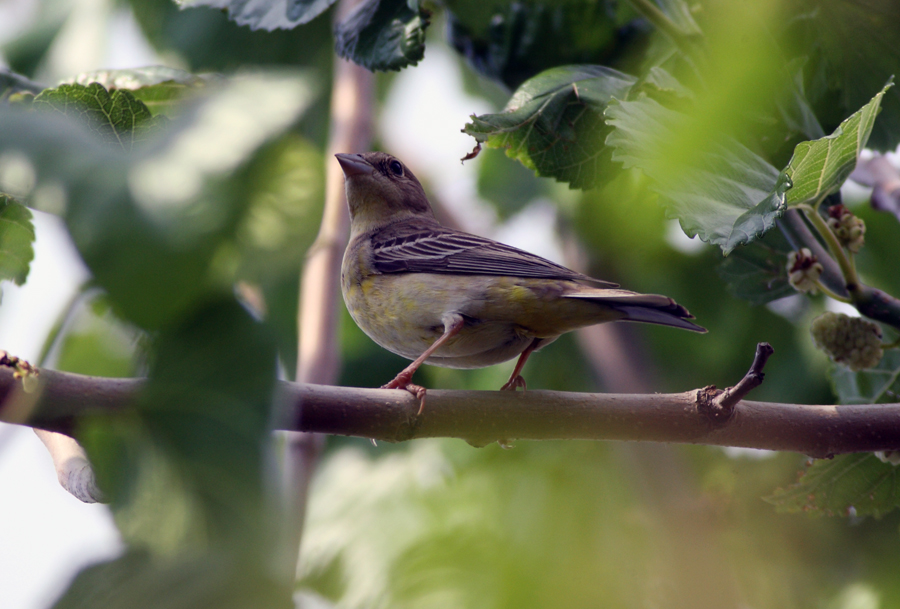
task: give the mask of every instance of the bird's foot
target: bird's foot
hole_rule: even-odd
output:
[[[413,384],[411,380],[412,375],[402,372],[391,381],[380,388],[385,389],[403,389],[409,392],[417,398],[420,402],[419,409],[416,416],[420,416],[424,412],[425,399],[427,391],[425,387]]]
[[[523,390],[523,391],[527,390],[526,381],[521,375],[517,375],[509,379],[501,388],[501,390],[507,390],[514,391],[520,386]]]

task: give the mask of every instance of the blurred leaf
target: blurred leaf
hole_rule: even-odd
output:
[[[0,101],[5,101],[12,95],[23,92],[36,94],[40,92],[44,87],[20,75],[13,72],[7,68],[0,68]]]
[[[399,70],[410,65],[416,65],[424,56],[425,31],[430,23],[430,13],[417,2],[409,3],[405,0],[365,0],[335,27],[335,49],[338,55],[372,71]]]
[[[726,255],[739,245],[752,241],[771,228],[784,210],[784,197],[790,183],[780,177],[778,170],[750,150],[734,140],[724,138],[721,143],[707,142],[702,150],[692,153],[690,162],[668,156],[666,143],[674,139],[673,130],[686,121],[686,115],[668,108],[646,94],[641,94],[634,101],[613,100],[606,111],[607,121],[614,129],[606,139],[607,145],[615,148],[612,157],[626,168],[638,167],[655,182],[654,187],[669,212],[679,219],[683,230],[689,237],[698,236],[703,240],[720,246]]]
[[[16,72],[34,77],[36,71],[67,21],[72,11],[72,6],[66,2],[40,2],[35,5],[37,14],[35,19],[23,31],[17,32],[15,37],[5,42],[2,46],[2,54],[6,63]]]
[[[493,4],[475,0],[454,0],[448,3],[449,14],[448,35],[450,42],[478,72],[513,89],[546,69],[568,64],[598,64],[611,65],[644,42],[635,14],[627,3],[616,3],[609,0],[592,1],[580,0],[564,2],[517,2]]]
[[[137,375],[139,331],[115,317],[108,302],[104,296],[95,293],[77,299],[74,304],[75,311],[68,311],[60,329],[64,334],[58,345],[58,354],[53,369],[87,375],[114,378],[132,377]]]
[[[256,155],[247,169],[247,180],[250,193],[246,213],[237,229],[236,240],[240,253],[240,267],[237,274],[240,278],[256,283],[265,283],[269,280],[297,274],[308,250],[318,232],[324,198],[324,170],[322,153],[306,139],[291,133],[268,145]]]
[[[67,223],[80,253],[120,315],[144,328],[155,328],[169,322],[210,293],[229,290],[235,271],[232,240],[248,201],[247,184],[240,170],[261,146],[293,124],[311,100],[313,91],[302,76],[287,74],[258,74],[230,80],[209,88],[206,97],[192,101],[191,107],[165,130],[135,148],[131,155],[115,154],[73,120],[58,113],[18,113],[9,109],[0,124],[0,148],[20,150],[40,169],[39,180],[55,180],[68,191]]]
[[[151,66],[140,68],[105,70],[83,73],[70,80],[67,84],[77,84],[87,86],[95,82],[110,90],[124,89],[130,91],[134,97],[144,103],[153,115],[162,114],[171,115],[179,105],[178,103],[190,90],[203,87],[209,79],[200,77],[185,71],[163,66]]]
[[[788,27],[781,43],[786,47],[791,47],[794,55],[810,57],[810,65],[805,74],[808,90],[813,100],[813,107],[821,123],[830,130],[849,114],[864,105],[873,91],[881,87],[888,78],[897,74],[900,63],[900,4],[893,0],[805,0],[793,4],[795,18],[783,20]],[[881,151],[894,150],[900,142],[900,89],[893,88],[884,99],[884,112],[872,131],[870,146]]]
[[[247,312],[232,299],[211,303],[176,327],[162,333],[156,341],[148,384],[140,400],[140,414],[154,443],[163,449],[204,511],[209,538],[217,543],[260,541],[263,534],[262,475],[264,448],[267,444],[276,369],[276,356],[274,344],[263,325],[253,320]]]
[[[35,233],[30,210],[8,195],[0,193],[0,280],[12,280],[18,285],[24,285],[30,269],[30,264],[34,257],[33,243],[35,238]]]
[[[698,26],[691,13],[691,7],[683,0],[656,0],[656,4],[658,4],[661,11],[687,36],[698,36],[702,34],[700,27]]]
[[[854,372],[844,365],[835,365],[831,374],[835,391],[841,404],[864,404],[894,402],[900,401],[900,349],[892,349],[884,352],[883,358],[878,366],[870,369]]]
[[[591,188],[602,180],[608,164],[608,152],[604,150],[603,140],[608,130],[601,114],[614,97],[624,97],[637,79],[602,66],[566,66],[548,70],[524,83],[514,94],[502,113],[474,116],[463,131],[489,147],[505,149],[506,154],[542,176],[569,183],[571,188]]]
[[[94,83],[88,86],[76,85],[62,85],[54,89],[46,89],[34,98],[31,106],[38,110],[53,111],[80,121],[100,136],[103,141],[111,145],[118,145],[122,150],[131,151],[142,132],[142,127],[149,125],[152,115],[148,108],[128,91],[117,90],[110,93],[101,84]]]
[[[135,413],[129,413],[112,420],[105,418],[81,420],[77,432],[78,439],[89,455],[98,483],[110,499],[110,507],[116,525],[123,540],[131,547],[146,550],[157,556],[170,558],[184,551],[198,551],[210,542],[203,506],[189,484],[189,479],[168,456],[164,448],[154,443],[145,425]]]
[[[251,65],[290,65],[315,66],[319,71],[317,76],[326,81],[330,78],[331,60],[333,54],[331,22],[328,18],[316,20],[302,28],[269,32],[252,30],[229,19],[226,12],[202,6],[196,8],[180,7],[171,0],[128,0],[142,31],[154,47],[163,55],[175,54],[193,73],[215,71],[231,73]]]
[[[784,172],[793,181],[793,186],[787,194],[786,203],[791,206],[818,202],[826,196],[839,190],[855,167],[860,153],[867,143],[880,108],[880,102],[886,91],[892,87],[892,83],[888,83],[872,100],[848,118],[830,135],[817,140],[798,144],[792,158]]]
[[[277,29],[290,29],[302,24],[307,23],[325,11],[336,0],[176,0],[176,3],[184,7],[194,7],[205,6],[227,11],[229,18],[242,26],[248,26],[252,29],[262,29],[270,31]]]
[[[746,300],[756,305],[763,304],[797,293],[788,282],[786,266],[788,253],[793,249],[779,230],[771,230],[761,238],[737,248],[719,264],[718,269],[720,275],[725,282],[730,293],[736,297]]]
[[[141,551],[130,551],[119,559],[89,567],[78,574],[69,589],[55,605],[54,609],[180,609],[188,607],[199,609],[244,609],[250,607],[262,609],[293,609],[289,588],[267,576],[260,565],[241,561],[236,556],[219,553],[180,557],[176,560],[161,562],[148,553]]]
[[[652,576],[653,535],[649,533],[645,513],[635,518],[635,501],[628,484],[621,484],[621,469],[612,466],[608,448],[600,443],[518,443],[513,451],[501,452],[497,446],[476,450],[460,443],[416,442],[407,450],[369,457],[352,448],[336,452],[324,463],[312,494],[300,568],[301,584],[330,597],[340,607],[407,606],[474,607],[550,607],[560,603],[569,607],[626,607],[647,600],[638,581]]]
[[[832,459],[818,459],[801,474],[800,480],[786,489],[779,489],[765,500],[776,506],[779,512],[793,513],[802,511],[832,515],[848,516],[852,507],[857,516],[881,516],[900,506],[900,480],[897,467],[881,461],[871,453],[859,453],[838,456]]]

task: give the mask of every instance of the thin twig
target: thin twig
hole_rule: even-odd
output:
[[[751,391],[762,384],[765,376],[763,370],[769,358],[774,352],[773,347],[768,343],[763,342],[758,344],[753,362],[749,370],[737,384],[725,390],[713,400],[714,407],[724,414],[725,418],[730,418],[736,405]]]

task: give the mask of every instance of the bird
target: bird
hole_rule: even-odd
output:
[[[350,236],[341,265],[341,292],[350,315],[365,334],[382,347],[413,362],[382,388],[406,389],[419,399],[419,416],[424,411],[426,388],[412,383],[413,374],[424,363],[443,367],[467,369],[486,367],[519,357],[509,379],[500,389],[528,388],[521,372],[530,355],[571,330],[611,321],[645,322],[705,333],[706,329],[688,320],[694,319],[687,309],[666,296],[633,292],[619,288],[617,284],[593,278],[517,248],[439,224],[419,179],[398,159],[384,152],[340,153],[335,155],[343,171],[350,218]]]

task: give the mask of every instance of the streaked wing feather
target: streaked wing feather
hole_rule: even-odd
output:
[[[406,224],[388,226],[372,236],[374,263],[377,270],[383,273],[418,272],[475,275],[498,275],[533,278],[566,279],[590,282],[599,286],[616,287],[616,284],[592,278],[519,249],[481,237],[446,228],[436,224]]]

